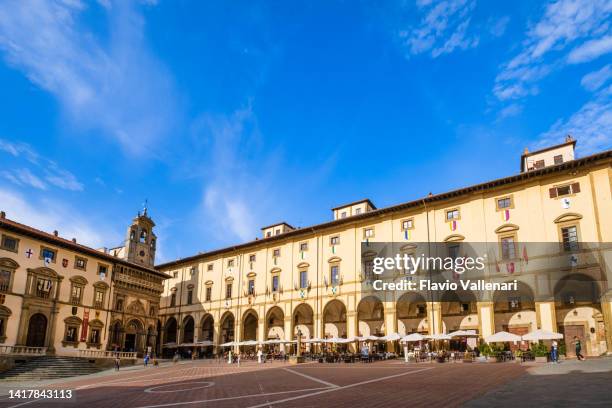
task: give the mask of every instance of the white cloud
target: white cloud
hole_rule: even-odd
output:
[[[600,88],[608,82],[612,77],[612,65],[608,64],[599,70],[589,73],[584,76],[581,81],[581,85],[586,89],[590,91],[595,91]]]
[[[400,37],[409,50],[410,54],[430,53],[433,58],[452,52],[456,49],[464,50],[478,46],[479,37],[468,33],[471,13],[475,6],[475,1],[461,0],[447,0],[442,2],[417,1],[417,7],[419,11],[425,14],[419,25],[400,32]]]
[[[610,149],[612,148],[612,85],[598,93],[594,99],[588,102],[566,120],[557,120],[548,131],[540,135],[537,147],[543,147],[558,144],[564,135],[570,134],[578,140],[577,147],[577,152],[581,155],[586,155]]]
[[[16,184],[21,185],[28,185],[40,189],[46,190],[48,188],[42,180],[42,178],[54,186],[64,189],[74,191],[83,191],[83,186],[71,172],[60,167],[53,161],[45,158],[41,156],[27,144],[11,142],[0,139],[0,150],[10,154],[17,158],[22,157],[34,167],[44,173],[43,177],[35,176],[30,169],[8,170],[2,172],[3,177]]]
[[[506,16],[493,20],[490,24],[489,32],[495,37],[501,37],[505,32],[507,28],[507,26],[510,20],[510,17]]]
[[[587,62],[595,59],[612,51],[612,35],[608,35],[608,36],[601,38],[588,41],[572,50],[568,56],[568,62],[572,64]]]
[[[42,230],[48,232],[58,230],[60,235],[68,239],[76,238],[78,242],[95,248],[108,245],[112,243],[120,242],[121,236],[114,231],[110,230],[101,222],[96,222],[89,213],[84,215],[77,210],[62,203],[44,198],[40,200],[25,197],[19,193],[0,187],[0,200],[1,210],[6,211],[8,218]]]
[[[499,111],[498,120],[501,120],[507,118],[516,116],[521,114],[523,110],[522,106],[518,104],[511,104]]]
[[[107,7],[109,36],[108,40],[97,39],[81,20],[81,15],[88,6],[78,1],[28,1],[0,2],[0,47],[8,64],[23,72],[31,82],[54,95],[60,103],[64,112],[74,125],[80,128],[97,130],[116,139],[128,152],[140,154],[149,152],[153,143],[161,139],[167,132],[172,123],[173,87],[170,77],[163,67],[148,51],[143,39],[144,23],[142,16],[138,14],[132,2],[124,1],[113,3]]]
[[[521,98],[538,92],[537,82],[551,72],[561,68],[566,64],[586,61],[610,51],[606,35],[609,30],[609,21],[612,10],[612,0],[560,0],[547,4],[539,21],[529,27],[521,51],[503,66],[495,81],[493,93],[501,101]],[[573,49],[568,53],[569,48]]]

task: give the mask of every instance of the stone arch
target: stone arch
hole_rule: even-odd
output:
[[[3,267],[11,269],[15,269],[19,268],[19,264],[17,262],[10,258],[0,258],[0,267]]]
[[[252,309],[248,309],[243,315],[242,320],[242,341],[253,340],[257,340],[258,331],[259,323],[258,319],[258,315],[256,311]]]
[[[214,319],[211,314],[207,314],[202,317],[200,325],[200,337],[199,335],[200,340],[209,341],[213,341],[214,335]]]
[[[512,291],[501,290],[493,293],[494,311],[494,332],[507,331],[519,335],[523,335],[537,329],[537,317],[535,309],[535,296],[534,291],[530,285],[522,281],[518,281],[517,289]]]
[[[187,315],[183,320],[182,325],[182,339],[181,343],[193,343],[195,334],[195,323],[193,318],[191,315]]]
[[[347,309],[343,302],[337,299],[333,299],[326,304],[323,310],[323,328],[326,337],[346,337],[347,333]]]
[[[174,317],[170,317],[166,322],[164,328],[164,341],[166,344],[177,343],[177,335],[178,325],[177,321]]]
[[[78,285],[87,285],[88,282],[87,279],[82,276],[78,275],[74,276],[73,276],[68,280],[71,282]]]
[[[229,342],[234,341],[235,329],[235,318],[232,312],[228,311],[223,314],[220,320],[220,343],[225,343]]]
[[[384,306],[381,300],[375,296],[368,296],[361,299],[357,307],[358,331],[360,336],[365,336],[372,335],[381,336],[389,333],[385,333],[384,320]]]
[[[274,306],[269,309],[266,315],[265,328],[265,333],[264,340],[273,339],[285,339],[286,337],[284,331],[284,313],[282,309],[278,306]]]
[[[445,291],[441,297],[441,312],[443,323],[447,332],[459,330],[478,330],[479,326],[479,322],[477,305],[478,297],[470,290],[459,290],[455,291]]]
[[[422,294],[417,292],[408,292],[401,295],[396,302],[396,314],[398,322],[398,332],[401,334],[407,334],[415,332],[422,333],[428,333],[429,329],[429,325],[427,319],[427,304],[426,300]]]
[[[294,309],[292,319],[293,327],[292,332],[293,336],[297,336],[299,330],[302,334],[303,339],[315,338],[314,327],[314,313],[312,307],[307,303],[301,303]]]

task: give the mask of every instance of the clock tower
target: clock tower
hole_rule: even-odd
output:
[[[140,211],[127,230],[127,236],[124,254],[125,258],[129,261],[149,267],[153,267],[155,262],[156,242],[156,235],[152,232],[155,225],[152,219],[148,216],[146,205],[141,215]]]

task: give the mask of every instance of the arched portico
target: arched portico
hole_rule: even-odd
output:
[[[357,308],[358,328],[358,334],[361,336],[370,336],[368,335],[382,336],[389,333],[385,333],[384,320],[384,307],[382,301],[378,298],[374,296],[369,296],[362,299],[359,303]]]

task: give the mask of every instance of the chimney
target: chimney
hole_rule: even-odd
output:
[[[0,211],[0,219],[5,219],[6,217],[6,213],[4,211]]]
[[[55,237],[58,237],[58,232],[59,231],[55,230],[54,229],[53,234]]]
[[[527,147],[525,147],[524,150],[523,154],[526,155],[530,152],[529,151]]]
[[[568,134],[565,139],[565,142],[568,143],[573,141],[574,140],[572,136],[569,134]]]
[[[74,243],[78,243],[77,242],[76,238],[72,238],[72,242]]]

